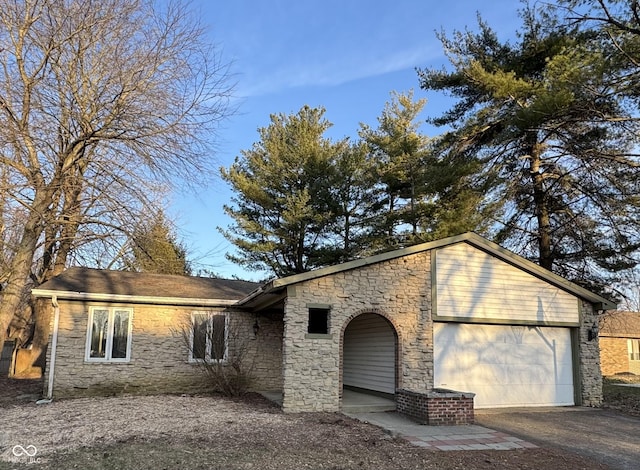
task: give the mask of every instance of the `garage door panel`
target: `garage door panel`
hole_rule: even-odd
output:
[[[383,317],[375,314],[364,314],[355,318],[347,327],[344,334],[343,353],[343,385],[350,386],[392,394],[395,393],[395,360],[396,342],[394,330]]]
[[[561,370],[557,376],[554,370],[544,365],[532,365],[525,369],[518,365],[499,365],[502,367],[494,367],[498,364],[476,364],[475,366],[469,367],[465,370],[459,367],[454,371],[449,372],[451,374],[462,374],[466,376],[466,383],[470,386],[476,387],[481,386],[486,383],[490,383],[502,386],[509,385],[515,385],[524,383],[529,385],[540,384],[561,384],[563,383],[571,385],[572,381],[571,378],[564,377]],[[444,384],[442,383],[438,386],[450,386],[450,383]],[[445,369],[444,373],[448,373]]]
[[[529,405],[570,405],[574,404],[572,358],[570,329],[564,328],[442,323],[435,323],[434,328],[434,386],[476,393],[475,402],[476,407],[522,406]]]
[[[357,386],[361,388],[376,390],[377,389],[370,384],[376,384],[384,386],[388,381],[388,380],[394,378],[384,370],[369,370],[366,379],[360,378],[355,377],[356,369],[352,369],[348,372],[353,375],[346,385]]]
[[[545,388],[538,388],[527,385],[511,385],[512,393],[506,395],[498,402],[490,404],[486,406],[476,406],[476,408],[483,408],[494,407],[498,408],[503,407],[538,406],[571,406],[574,404],[573,399],[562,401],[557,401],[557,396],[572,396],[573,390],[572,385],[562,385],[551,391]],[[497,396],[503,393],[503,386],[481,385],[483,386],[477,386],[473,393],[476,393],[476,399],[479,396]]]

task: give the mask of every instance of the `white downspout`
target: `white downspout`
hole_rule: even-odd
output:
[[[47,396],[45,400],[40,400],[36,403],[50,403],[52,400],[53,390],[54,372],[56,356],[57,345],[59,325],[59,306],[56,295],[52,295],[52,305],[54,308],[54,320],[52,336],[51,350],[51,354],[49,368],[49,374],[47,388]]]

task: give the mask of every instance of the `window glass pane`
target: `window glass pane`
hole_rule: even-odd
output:
[[[108,330],[108,310],[93,310],[91,330],[90,358],[105,358],[106,354],[106,346]]]
[[[193,315],[193,327],[192,350],[192,357],[195,359],[205,359],[207,351],[206,349],[208,325],[208,320],[206,315]]]
[[[225,315],[213,315],[211,318],[212,329],[211,334],[211,359],[218,360],[223,360],[225,357],[225,350],[226,346],[225,341]]]
[[[630,360],[636,361],[640,360],[640,340],[628,340],[628,344],[629,356]]]
[[[130,320],[128,311],[120,311],[116,310],[114,313],[113,324],[113,338],[111,358],[127,358],[127,348],[128,338],[129,322]]]

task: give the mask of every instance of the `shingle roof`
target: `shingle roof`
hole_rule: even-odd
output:
[[[599,336],[631,338],[640,338],[640,312],[620,311],[609,311],[601,318]]]
[[[140,297],[163,297],[193,299],[239,300],[257,288],[260,284],[247,281],[210,278],[131,272],[95,269],[80,267],[73,267],[39,286],[35,291],[55,291],[94,294],[120,295]]]

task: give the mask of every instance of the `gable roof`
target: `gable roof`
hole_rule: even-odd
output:
[[[247,281],[105,270],[77,267],[71,268],[31,291],[35,297],[149,303],[169,305],[187,305],[220,306],[234,305],[252,307],[282,296],[283,289],[290,285],[422,252],[441,248],[458,243],[466,243],[479,249],[530,274],[593,304],[596,309],[611,310],[616,309],[616,304],[529,261],[472,232],[383,253],[320,269],[273,280],[263,285]]]
[[[593,304],[596,309],[607,310],[616,308],[616,304],[607,299],[561,277],[542,267],[500,246],[473,232],[468,232],[463,234],[445,238],[367,257],[332,266],[273,280],[264,285],[240,302],[240,304],[249,306],[261,303],[258,298],[272,296],[276,292],[287,286],[314,279],[370,265],[397,258],[440,248],[458,243],[466,243],[490,254],[530,274]]]
[[[599,335],[607,337],[630,338],[640,338],[640,312],[622,311],[609,311],[601,318],[599,328]]]
[[[231,305],[243,298],[258,287],[259,283],[235,280],[120,271],[95,269],[82,267],[72,267],[31,291],[35,297],[94,300],[187,305]]]

